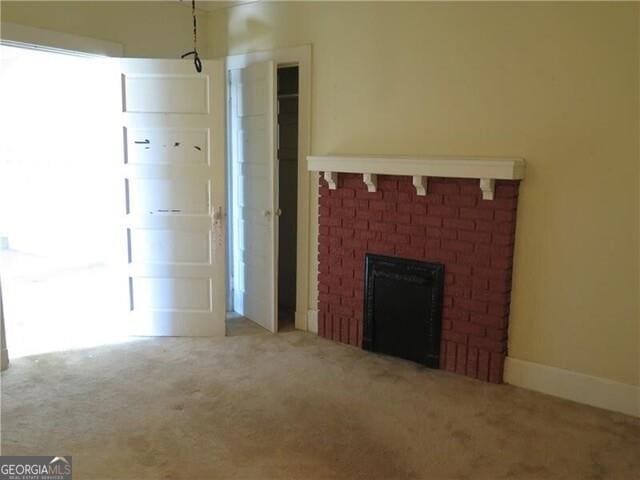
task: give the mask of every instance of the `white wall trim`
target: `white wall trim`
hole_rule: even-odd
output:
[[[308,158],[309,170],[320,171],[398,175],[468,178],[517,179],[523,179],[525,175],[525,161],[520,158],[480,157],[430,156],[411,157],[405,156],[373,155],[313,155]]]
[[[627,384],[563,369],[518,359],[507,357],[505,363],[504,381],[509,384],[585,404],[634,416],[640,417],[640,386]]]
[[[0,370],[6,370],[9,366],[9,359],[8,350],[6,344],[6,340],[4,318],[3,308],[2,293],[1,282],[0,284]]]
[[[0,27],[0,43],[5,45],[16,46],[67,53],[120,57],[123,56],[124,49],[123,44],[60,32],[53,31],[6,22],[1,22]]]
[[[310,219],[317,219],[318,211],[318,189],[317,174],[309,173],[307,165],[307,157],[310,153],[311,143],[311,44],[302,46],[265,51],[251,52],[243,54],[231,55],[226,58],[228,70],[244,68],[256,62],[274,61],[278,66],[298,64],[299,71],[298,180],[297,250],[296,285],[296,304],[295,325],[296,329],[309,330],[307,312],[310,306],[315,306],[317,301],[317,230],[317,220],[314,224]]]
[[[318,310],[309,310],[307,316],[307,322],[308,330],[309,332],[317,334],[318,332]]]
[[[483,200],[494,200],[495,179],[523,179],[525,172],[525,160],[517,158],[477,157],[425,156],[419,157],[368,155],[325,155],[323,156],[309,156],[307,162],[309,170],[323,172],[330,189],[337,189],[337,173],[358,173],[363,175],[363,181],[367,186],[368,192],[375,192],[377,188],[377,174],[396,175],[408,175],[413,177],[413,182],[417,195],[425,195],[427,190],[428,178],[435,177],[478,178]]]

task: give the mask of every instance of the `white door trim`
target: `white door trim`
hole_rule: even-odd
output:
[[[1,279],[0,281],[0,348],[1,346],[0,355],[0,370],[6,370],[9,365],[9,358],[8,351],[6,343],[5,326],[3,309],[2,294]]]
[[[317,218],[318,204],[318,194],[317,175],[307,171],[307,157],[310,153],[311,141],[311,44],[295,47],[227,56],[227,71],[242,68],[257,62],[274,61],[278,66],[298,64],[299,70],[298,165],[297,257],[296,280],[296,302],[295,329],[316,331],[308,321],[309,312],[314,311],[317,298],[317,230],[317,222],[311,222],[310,218]]]
[[[63,53],[95,55],[114,57],[122,57],[124,50],[123,45],[118,43],[86,37],[27,26],[2,21],[0,25],[0,43],[9,46],[16,46]]]

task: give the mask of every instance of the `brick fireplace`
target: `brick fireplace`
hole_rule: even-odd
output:
[[[400,175],[376,175],[374,187],[363,174],[346,172],[329,178],[329,182],[321,177],[319,191],[319,276],[318,332],[323,337],[361,347],[363,338],[364,267],[365,254],[377,254],[444,264],[445,279],[442,304],[442,324],[440,354],[440,368],[482,380],[497,383],[502,381],[504,361],[506,354],[519,179],[498,179],[491,182],[491,196],[484,192],[477,178],[448,178],[429,176],[422,193],[414,176]]]

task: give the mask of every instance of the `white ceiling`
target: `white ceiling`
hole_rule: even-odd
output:
[[[228,8],[242,4],[253,3],[260,0],[232,0],[228,1],[222,0],[196,0],[196,8],[202,10],[213,11],[221,9]],[[191,5],[191,0],[179,0],[183,5],[190,7]]]

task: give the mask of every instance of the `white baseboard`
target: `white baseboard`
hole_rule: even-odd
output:
[[[9,360],[8,351],[6,348],[2,348],[0,354],[0,371],[2,371],[6,370],[9,366]]]
[[[627,384],[589,375],[518,359],[507,357],[505,362],[504,381],[509,384],[597,407],[627,414],[633,416],[640,417],[640,386]]]
[[[318,310],[309,310],[307,316],[307,323],[308,331],[312,333],[317,334],[318,332]]]

